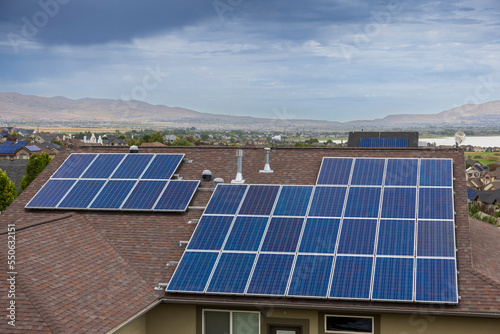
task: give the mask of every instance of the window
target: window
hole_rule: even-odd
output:
[[[373,327],[373,317],[366,317],[335,315],[325,315],[325,332],[328,333],[374,333]]]
[[[203,334],[260,334],[260,312],[255,312],[231,311],[216,310],[203,310]]]

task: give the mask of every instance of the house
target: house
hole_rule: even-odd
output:
[[[1,216],[6,225],[1,244],[3,254],[8,254],[8,231],[16,231],[15,265],[8,263],[7,255],[2,258],[4,268],[0,271],[1,309],[0,332],[5,333],[110,333],[166,334],[257,333],[315,334],[355,332],[362,333],[498,333],[500,326],[500,258],[496,255],[500,246],[500,229],[468,217],[464,154],[450,149],[429,148],[379,149],[340,148],[279,148],[270,154],[270,166],[273,172],[263,173],[266,151],[261,148],[243,148],[204,146],[139,148],[139,153],[170,154],[185,154],[175,172],[185,180],[201,180],[186,212],[169,212],[112,210],[38,209],[25,207],[72,153],[128,153],[128,147],[92,146],[62,151]],[[331,178],[351,180],[349,186],[315,186],[324,157],[335,157],[375,165],[365,171],[385,171],[385,163],[411,159],[449,159],[438,172],[449,176],[445,193],[452,197],[446,203],[441,196],[425,204],[417,226],[426,226],[423,222],[428,207],[451,209],[449,224],[453,256],[456,247],[456,267],[451,267],[446,281],[435,280],[431,284],[458,286],[456,301],[444,302],[391,301],[341,298],[311,298],[270,295],[219,294],[169,291],[167,286],[182,266],[183,257],[194,244],[192,235],[203,228],[200,220],[214,192],[214,178],[221,178],[227,187],[237,176],[237,155],[242,155],[242,182],[232,186],[259,185],[284,185],[295,185],[317,189],[318,199],[324,199],[328,210],[342,202],[320,194],[325,191],[368,192],[375,186],[356,186],[354,182],[363,182],[364,171],[354,181],[348,164],[332,173]],[[307,266],[297,274],[314,278],[309,284],[314,284],[317,276],[330,277],[329,267]],[[427,260],[411,254],[400,258],[410,265],[410,275],[396,282],[409,282],[410,292],[414,286],[413,262],[423,263]],[[411,213],[412,201],[406,202],[394,196],[393,214]],[[365,266],[368,270],[355,269],[346,275],[346,284],[366,271],[369,282],[377,267]],[[409,165],[381,175],[405,178],[413,173]],[[221,223],[208,230],[207,241],[220,239],[217,229],[230,228],[231,224]],[[359,202],[368,205],[356,208],[361,215],[369,207],[378,209],[377,195]],[[190,277],[195,280],[213,272],[201,263]],[[409,250],[424,246],[414,243],[414,238],[401,233],[399,239],[410,242]],[[332,233],[320,233],[318,243],[337,239]],[[280,235],[285,238],[302,230],[296,228]],[[385,286],[387,293],[399,291],[392,283]],[[420,275],[432,278],[436,271],[431,268]],[[16,296],[13,305],[6,292],[13,289]],[[232,222],[233,216],[214,215],[224,221]],[[202,177],[204,170],[211,170],[212,180]],[[89,192],[74,195],[88,201]],[[266,198],[256,201],[269,208]],[[363,245],[354,239],[345,245]],[[294,258],[296,252],[289,252],[287,259]],[[374,258],[373,252],[359,257]],[[86,167],[80,163],[71,171]],[[241,197],[231,205],[240,206]],[[234,282],[241,282],[241,277],[234,276]],[[242,266],[248,267],[248,263],[236,262]],[[416,186],[411,186],[409,192],[416,191]],[[15,329],[7,321],[15,321]],[[270,266],[279,270],[286,267]],[[424,293],[431,292],[420,286]],[[242,251],[242,255],[255,253]]]
[[[59,133],[37,133],[33,139],[33,141],[36,143],[44,143],[56,141],[62,141],[64,135]]]

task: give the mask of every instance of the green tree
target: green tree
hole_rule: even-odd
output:
[[[164,143],[164,139],[160,131],[157,132],[153,133],[150,137],[149,142],[155,142]]]
[[[176,139],[172,144],[172,146],[193,146],[193,143],[187,139],[183,138],[181,139]]]
[[[39,155],[34,154],[30,156],[29,162],[26,166],[26,173],[20,182],[20,187],[21,192],[25,190],[29,185],[43,170],[50,162],[53,159],[46,153],[44,152]]]
[[[297,142],[292,146],[297,147],[305,147],[305,145],[304,144],[300,142]]]
[[[17,196],[17,191],[15,186],[4,171],[0,169],[0,212],[4,211],[15,199]]]

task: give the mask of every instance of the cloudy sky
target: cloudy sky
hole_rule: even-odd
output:
[[[135,99],[150,103],[184,107],[204,112],[277,118],[303,118],[341,121],[379,118],[396,113],[435,113],[468,103],[482,103],[500,99],[500,0],[435,1],[379,0],[112,0],[0,0],[0,92],[16,92],[49,97]]]

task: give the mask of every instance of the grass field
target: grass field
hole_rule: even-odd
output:
[[[500,152],[465,152],[466,158],[470,158],[478,161],[483,165],[488,165],[492,163],[500,162]]]

